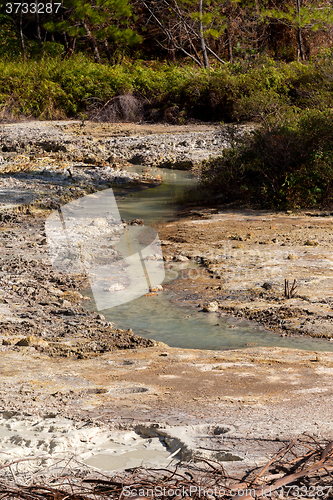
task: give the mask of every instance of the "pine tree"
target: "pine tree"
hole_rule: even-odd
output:
[[[71,44],[73,52],[73,41],[80,37],[85,37],[88,41],[92,51],[96,63],[102,62],[99,51],[99,45],[103,46],[108,59],[111,59],[109,44],[129,46],[139,42],[141,38],[128,26],[128,21],[132,15],[131,6],[127,0],[64,0],[62,8],[62,20],[55,19],[45,23],[43,27],[52,32],[64,33],[70,37],[71,41],[68,45],[69,51]]]
[[[262,16],[267,19],[275,19],[290,27],[295,30],[297,41],[298,56],[303,60],[305,59],[305,54],[303,40],[303,32],[310,31],[327,30],[333,23],[333,8],[325,2],[310,0],[306,2],[303,0],[293,0],[292,2],[286,3],[283,9],[274,8],[272,9],[262,9]]]

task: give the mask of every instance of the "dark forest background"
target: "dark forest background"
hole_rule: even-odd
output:
[[[333,34],[333,1],[291,0],[287,1],[275,0],[89,0],[62,0],[61,3],[31,0],[26,3],[2,2],[0,8],[0,45],[2,54],[11,57],[41,57],[47,55],[60,55],[67,58],[80,52],[90,55],[96,63],[116,64],[129,59],[142,59],[146,61],[166,61],[174,63],[192,62],[199,67],[208,67],[213,63],[233,62],[238,59],[252,59],[264,54],[282,61],[307,60],[324,47],[331,47]]]

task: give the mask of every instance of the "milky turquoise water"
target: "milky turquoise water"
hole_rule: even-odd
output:
[[[101,311],[108,321],[112,321],[120,328],[131,328],[137,335],[163,342],[173,347],[187,348],[210,349],[218,350],[249,347],[247,344],[254,344],[258,346],[273,346],[293,348],[315,351],[333,351],[333,343],[327,340],[304,337],[282,337],[278,334],[268,332],[248,322],[240,322],[231,319],[227,321],[218,317],[217,313],[204,313],[196,309],[181,306],[173,294],[165,290],[157,295],[148,297],[144,296],[125,304]],[[190,188],[196,182],[189,173],[162,169],[151,169],[151,175],[161,174],[163,182],[160,186],[140,191],[117,200],[120,215],[127,220],[143,218],[146,226],[159,220],[167,220],[173,218],[175,213],[175,207],[170,203],[182,190]],[[166,279],[170,278],[171,271],[166,270]],[[93,299],[89,304],[89,308],[95,308]],[[140,172],[140,168],[136,167],[135,171]],[[93,295],[85,291],[85,295]]]

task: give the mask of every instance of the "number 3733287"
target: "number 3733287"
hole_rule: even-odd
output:
[[[57,13],[62,3],[41,3],[35,2],[31,3],[15,2],[7,2],[6,5],[6,13],[9,14],[13,13],[15,14],[21,11],[23,14],[32,13],[46,14]]]

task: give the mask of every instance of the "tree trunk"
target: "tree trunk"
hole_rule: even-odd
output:
[[[228,58],[231,63],[233,63],[233,59],[232,44],[232,40],[231,36],[230,29],[228,26],[225,31],[227,39],[228,54]]]
[[[26,60],[25,44],[24,39],[22,24],[22,9],[21,7],[20,12],[19,29],[21,45],[23,56],[24,60]]]
[[[304,54],[303,43],[302,38],[302,34],[300,22],[300,0],[296,0],[297,11],[298,23],[297,34],[298,50],[302,61],[305,59]]]
[[[76,43],[76,38],[74,37],[69,36],[69,41],[67,40],[67,36],[66,36],[67,44],[67,48],[63,57],[63,59],[68,58],[69,58],[73,55]],[[66,34],[64,31],[64,35],[66,35]]]
[[[66,32],[64,32],[62,33],[64,40],[65,52],[67,53],[69,49],[69,46]]]
[[[207,54],[206,44],[205,44],[203,28],[202,17],[202,0],[199,0],[199,27],[199,32],[201,48],[203,56],[204,66],[205,68],[209,69],[209,62]]]
[[[85,30],[86,31],[89,42],[90,45],[93,52],[94,58],[96,63],[100,63],[101,62],[99,53],[95,40],[92,35],[87,25],[84,21],[82,21],[82,25]]]
[[[104,41],[105,54],[106,52],[107,57],[109,62],[111,62],[111,53],[109,47],[109,45],[106,38]]]
[[[71,56],[74,52],[76,44],[76,39],[75,37],[71,37],[70,39],[69,46],[69,51],[72,53],[70,54]]]
[[[68,49],[69,51],[69,46],[67,37],[67,33],[64,31],[65,32],[62,32],[63,38],[64,40],[65,52],[67,55]],[[61,20],[64,21],[63,11],[63,7],[61,10]],[[62,2],[62,8],[63,6],[63,0]]]
[[[43,46],[42,45],[41,32],[40,27],[40,23],[38,9],[38,0],[35,1],[36,8],[35,17],[36,29],[36,33],[39,47]]]

